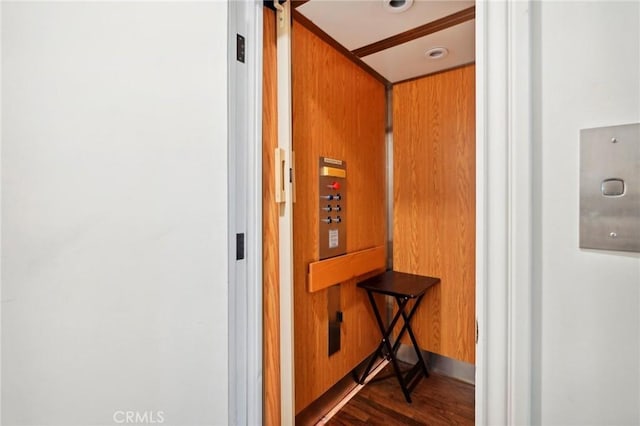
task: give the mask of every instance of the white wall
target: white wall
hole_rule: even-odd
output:
[[[227,367],[227,2],[76,2],[2,3],[2,425],[104,425],[126,420],[117,411],[133,411],[158,423],[181,425],[227,424],[228,375]]]
[[[534,361],[534,421],[546,425],[640,425],[640,254],[587,250],[578,248],[579,190],[579,130],[585,128],[640,122],[640,2],[591,2],[545,2],[535,5],[534,29],[535,122],[538,177],[537,198],[542,204],[537,210],[541,216],[534,232],[538,234],[538,263],[534,319],[538,324]]]

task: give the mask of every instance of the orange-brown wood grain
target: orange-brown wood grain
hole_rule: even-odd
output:
[[[263,134],[262,158],[263,166],[262,175],[263,185],[262,189],[263,205],[263,321],[263,424],[276,426],[281,424],[280,361],[279,302],[279,227],[278,218],[279,208],[275,201],[274,160],[274,150],[277,145],[276,31],[275,13],[264,7],[263,46]]]
[[[344,255],[322,260],[317,262],[313,262],[309,264],[309,272],[307,282],[307,288],[309,292],[316,292],[327,288],[338,283],[353,279],[360,279],[367,274],[374,273],[382,273],[386,268],[386,246],[379,246],[372,248],[348,253]]]
[[[348,211],[345,220],[347,231],[347,253],[386,244],[385,193],[385,86],[294,20],[292,44],[293,143],[295,154],[295,175],[296,201],[293,214],[294,238],[294,263],[295,405],[297,414],[344,376],[375,349],[379,338],[379,333],[365,293],[356,287],[355,279],[342,283],[340,296],[343,321],[341,328],[341,350],[328,357],[328,328],[327,289],[312,293],[308,292],[306,283],[309,263],[318,261],[318,162],[320,155],[347,161],[347,195]]]
[[[442,283],[429,291],[412,322],[418,341],[424,349],[452,358],[471,363],[475,363],[475,65],[465,67],[396,85],[393,90],[393,119],[394,161],[393,266],[397,271],[441,277]]]

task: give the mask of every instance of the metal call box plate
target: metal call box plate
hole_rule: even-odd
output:
[[[347,206],[346,199],[346,163],[343,161],[324,157],[320,157],[319,166],[319,201],[318,205],[319,219],[319,260],[346,254],[346,227],[345,223]]]
[[[640,123],[625,125],[581,130],[580,137],[580,247],[597,249],[640,252]]]

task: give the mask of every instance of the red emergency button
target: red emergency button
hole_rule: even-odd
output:
[[[328,185],[329,188],[335,190],[339,190],[340,188],[340,184],[337,182],[333,182],[332,184]]]

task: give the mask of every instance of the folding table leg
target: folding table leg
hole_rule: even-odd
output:
[[[406,331],[409,334],[421,368],[427,378],[429,374],[416,339],[410,325],[411,320],[422,299],[423,295],[417,298],[409,313],[405,312],[409,299],[408,297],[404,297],[396,296],[396,301],[398,305],[398,310],[387,328],[385,326],[379,311],[372,291],[367,290],[368,297],[372,306],[380,331],[382,335],[382,340],[379,345],[360,378],[354,372],[354,377],[359,384],[363,384],[378,356],[383,356],[383,349],[387,351],[386,358],[390,359],[396,376],[407,402],[411,403],[410,391],[401,371],[396,356],[396,352],[399,347],[400,341]],[[401,317],[403,318],[404,322],[396,341],[392,346],[389,337]],[[412,379],[408,379],[410,383]]]
[[[422,352],[418,344],[411,327],[410,324],[411,319],[417,308],[423,296],[422,294],[416,301],[411,311],[408,316],[403,310],[402,315],[405,322],[406,330],[409,335],[413,345],[418,361],[422,368],[425,377],[429,377],[428,369],[422,355]]]
[[[396,354],[397,345],[395,344],[392,346],[390,342],[389,337],[398,321],[400,317],[404,317],[403,313],[409,299],[407,298],[402,298],[398,300],[398,311],[395,315],[390,324],[383,333],[383,342],[385,345],[395,373],[404,395],[407,402],[411,403],[410,393],[398,364]],[[378,320],[382,331],[384,328],[381,319]]]
[[[410,395],[409,389],[405,383],[402,373],[397,362],[395,354],[392,350],[390,342],[389,343],[387,339],[386,343],[387,347],[390,352],[390,356],[391,360],[395,373],[407,402],[410,403],[412,402]]]
[[[388,327],[385,328],[374,300],[373,295],[369,292],[370,300],[374,307],[378,324],[383,336],[382,343],[386,348],[396,376],[407,402],[411,403],[410,393],[398,364],[394,348],[391,344],[389,337],[403,313],[408,301],[408,297],[403,299],[399,302],[399,308]]]
[[[405,332],[408,332],[417,357],[417,361],[409,372],[407,376],[404,376],[400,386],[403,386],[403,392],[407,388],[407,394],[411,394],[411,388],[417,384],[417,380],[413,380],[415,377],[416,369],[422,371],[425,377],[429,377],[427,366],[411,327],[411,320],[418,308],[423,296],[419,296],[407,315],[406,308],[408,304],[408,297],[396,296],[395,298],[398,305],[398,310],[395,314],[403,317],[404,323],[398,334],[392,349],[395,357]],[[406,383],[404,387],[402,383]]]
[[[383,349],[386,348],[388,352],[386,358],[394,356],[389,340],[389,336],[401,316],[399,311],[386,329],[379,311],[372,292],[367,289],[367,293],[378,324],[379,329],[382,335],[382,339],[379,345],[360,378],[355,380],[360,384],[364,384],[364,381],[370,372],[378,356],[383,356]],[[406,300],[403,305],[403,308],[406,304]]]

